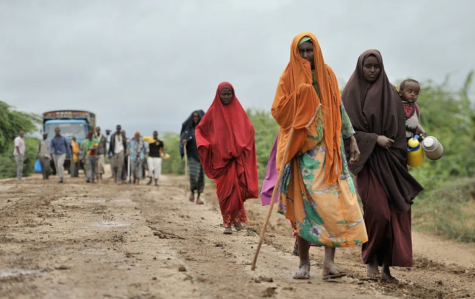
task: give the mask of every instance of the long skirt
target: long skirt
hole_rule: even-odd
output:
[[[342,174],[335,184],[330,185],[325,182],[325,143],[295,158],[286,166],[281,184],[278,212],[283,214],[294,224],[299,236],[311,243],[327,247],[350,247],[360,245],[366,242],[368,238],[356,195],[356,191],[351,178],[346,172]]]
[[[226,227],[231,227],[231,225],[243,223],[247,223],[247,217],[244,206],[244,201],[245,195],[244,188],[240,185],[239,180],[236,174],[236,165],[231,165],[231,169],[224,175],[215,180],[220,208],[223,219],[223,225]],[[226,193],[220,193],[219,190],[226,190]]]
[[[200,161],[193,157],[190,157],[188,163],[189,172],[190,180],[190,191],[195,191],[195,190],[200,194],[203,192],[204,188],[204,172],[203,167]]]
[[[397,213],[391,210],[387,197],[377,177],[369,166],[365,166],[362,170],[356,177],[356,187],[363,203],[364,215],[364,219],[368,233],[369,241],[362,246],[362,257],[365,264],[370,263],[372,257],[376,254],[380,266],[382,265],[384,254],[390,253],[391,258],[391,262],[390,266],[407,267],[412,267],[412,250],[411,227],[411,211],[403,213]]]

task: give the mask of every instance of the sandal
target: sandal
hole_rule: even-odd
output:
[[[232,230],[231,227],[225,227],[223,234],[227,234],[228,235],[232,234]]]
[[[324,268],[323,276],[323,280],[336,279],[341,278],[347,275],[346,273],[337,267],[331,267],[325,275],[325,270]]]
[[[241,223],[237,223],[239,224],[235,224],[234,227],[238,232],[242,230],[244,227]]]
[[[294,274],[293,279],[300,280],[307,280],[311,277],[310,276],[309,272],[305,271],[299,271]]]

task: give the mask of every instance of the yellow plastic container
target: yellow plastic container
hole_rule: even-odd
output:
[[[412,167],[417,168],[415,167],[419,167],[423,164],[424,160],[424,153],[421,145],[418,139],[419,138],[418,134],[411,139],[409,139],[407,148],[408,152],[407,157],[407,164]]]

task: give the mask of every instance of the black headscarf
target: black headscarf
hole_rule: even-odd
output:
[[[198,152],[195,135],[195,128],[199,123],[203,117],[205,113],[203,110],[195,110],[182,125],[181,133],[180,134],[181,138],[179,143],[180,153],[183,159],[184,153],[184,147],[182,143],[183,140],[187,140],[187,155],[196,159],[199,161],[199,157]],[[197,124],[194,123],[193,118],[193,113],[198,113],[199,117],[199,120]]]
[[[349,80],[342,94],[342,100],[355,131],[355,135],[361,155],[359,161],[349,167],[353,174],[357,175],[367,163],[377,176],[386,194],[392,209],[397,212],[405,212],[409,210],[414,198],[423,188],[407,170],[407,147],[405,123],[405,113],[399,96],[395,88],[391,85],[385,72],[382,57],[378,50],[368,50],[359,57],[356,69]],[[381,66],[381,73],[375,82],[369,83],[364,79],[363,66],[365,59],[371,55],[377,58]],[[394,144],[387,150],[377,145],[377,139],[380,134],[394,140]]]

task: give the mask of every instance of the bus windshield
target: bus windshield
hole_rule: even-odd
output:
[[[71,138],[74,136],[78,138],[85,138],[85,133],[86,129],[85,124],[81,123],[56,123],[54,124],[48,124],[47,123],[45,132],[47,133],[49,138],[51,138],[55,136],[55,127],[59,127],[61,131],[61,135],[65,137],[69,137]]]

